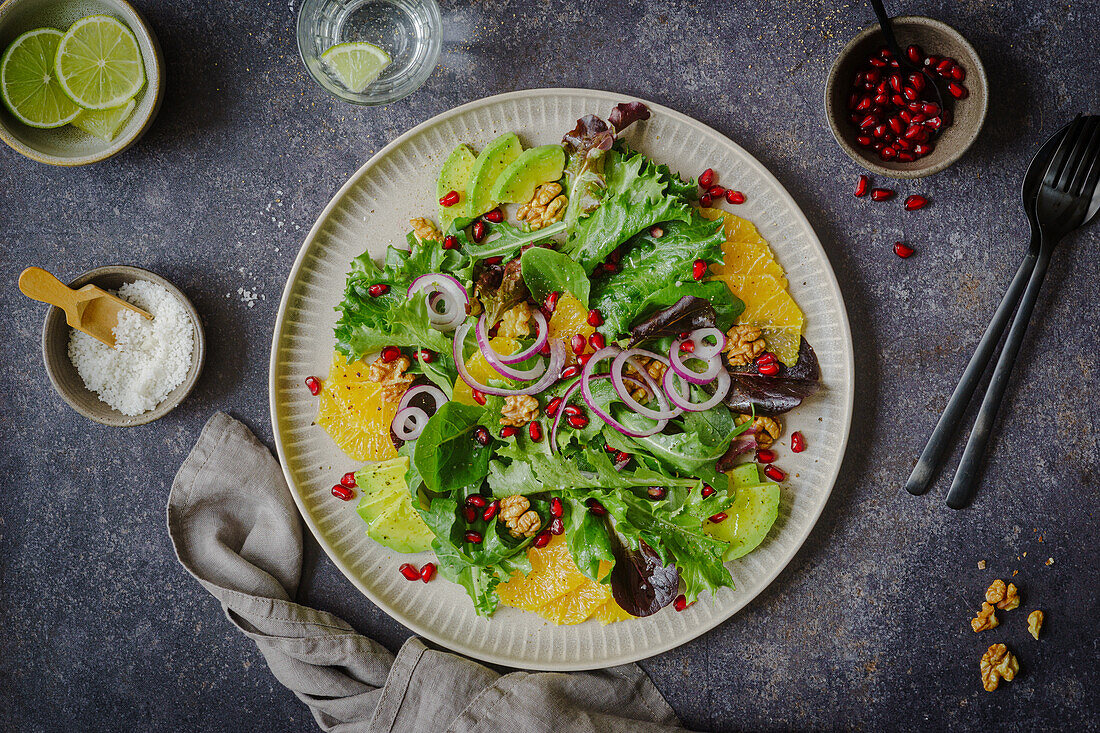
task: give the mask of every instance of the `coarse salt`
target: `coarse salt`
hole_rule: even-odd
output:
[[[118,325],[113,329],[117,348],[112,348],[85,333],[72,329],[68,349],[68,355],[88,389],[96,393],[102,401],[125,415],[136,416],[154,408],[173,390],[183,382],[190,368],[193,348],[193,324],[182,303],[163,286],[152,282],[138,280],[121,286],[116,295],[151,314],[152,321],[126,309],[120,311]]]

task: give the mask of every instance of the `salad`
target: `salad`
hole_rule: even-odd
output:
[[[357,500],[369,537],[400,553],[434,552],[434,561],[398,568],[410,581],[440,578],[463,585],[478,613],[489,617],[502,603],[538,613],[559,624],[596,618],[604,623],[652,614],[671,604],[681,611],[700,596],[734,584],[725,564],[760,545],[777,517],[783,471],[774,464],[782,417],[819,389],[819,367],[782,269],[751,223],[713,206],[717,200],[739,205],[745,196],[718,186],[712,169],[691,181],[629,146],[622,133],[651,115],[642,103],[622,103],[605,118],[587,114],[557,144],[524,149],[516,134],[501,135],[478,153],[460,144],[444,163],[437,183],[438,220],[414,219],[404,247],[390,246],[381,264],[365,253],[352,262],[335,332],[335,356],[329,377],[306,382],[320,398],[318,422],[351,458],[366,463],[332,488],[338,499]],[[798,431],[788,438],[792,451],[806,448]]]

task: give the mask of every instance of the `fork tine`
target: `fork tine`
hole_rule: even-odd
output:
[[[1088,161],[1087,152],[1090,143],[1096,126],[1096,119],[1090,116],[1084,119],[1080,134],[1054,184],[1054,188],[1062,193],[1072,194],[1072,183],[1078,171],[1083,168],[1087,168]]]
[[[1091,199],[1095,199],[1097,195],[1097,189],[1100,184],[1100,151],[1093,156],[1083,187],[1082,185],[1081,196],[1091,200],[1086,205],[1091,211],[1092,203]]]
[[[1078,114],[1073,121],[1058,146],[1046,170],[1043,180],[1043,187],[1054,187],[1060,173],[1064,167],[1065,161],[1076,144],[1084,124],[1083,116]]]
[[[1100,117],[1090,116],[1087,121],[1092,127],[1079,162],[1073,172],[1072,178],[1068,178],[1067,185],[1064,189],[1071,195],[1075,197],[1081,197],[1084,193],[1084,186],[1089,172],[1094,165],[1100,148]],[[1086,196],[1092,195],[1090,191]]]

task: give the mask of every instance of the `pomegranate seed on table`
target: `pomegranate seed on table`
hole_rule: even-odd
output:
[[[503,220],[503,213],[499,207],[498,207],[485,214],[484,217],[486,220],[492,223],[501,223]]]
[[[465,498],[465,503],[469,506],[480,508],[485,507],[487,503],[485,498],[479,494],[470,494]]]
[[[381,352],[381,360],[385,363],[389,363],[398,359],[401,355],[400,349],[396,346],[385,346]]]
[[[533,542],[533,546],[536,548],[542,548],[549,544],[551,538],[551,534],[549,530],[544,530],[536,536]]]
[[[874,188],[871,192],[871,196],[872,200],[878,202],[887,200],[893,197],[895,194],[894,190],[882,188]]]
[[[370,297],[378,297],[384,295],[390,291],[390,285],[383,283],[377,283],[369,286],[368,293]]]
[[[768,449],[758,449],[756,455],[756,462],[766,464],[774,462],[777,458],[775,451]]]
[[[703,194],[699,199],[700,206],[704,208],[708,208],[712,206],[713,202],[713,198],[708,194]]]
[[[410,563],[404,563],[399,568],[400,573],[409,581],[421,580],[420,571],[415,566]]]
[[[340,484],[337,484],[332,487],[331,492],[333,496],[343,501],[349,501],[354,498],[355,494],[353,490]]]
[[[709,265],[704,259],[697,259],[693,262],[692,271],[692,275],[695,280],[701,280],[706,275]]]
[[[776,363],[765,363],[763,364],[757,365],[757,369],[758,373],[764,376],[776,376],[780,370]]]
[[[573,335],[570,340],[570,347],[573,354],[578,356],[584,352],[587,346],[587,340],[583,335],[578,333]]]
[[[795,453],[802,453],[805,449],[805,441],[804,437],[800,431],[797,431],[791,434],[791,450]]]
[[[419,576],[422,581],[426,583],[432,580],[436,571],[436,566],[434,563],[428,562],[420,570]]]
[[[487,522],[492,520],[499,510],[500,506],[500,500],[495,500],[486,507],[482,515],[482,519]]]
[[[957,99],[966,99],[969,95],[968,89],[964,86],[953,81],[948,84],[948,90],[951,95]]]
[[[728,518],[728,514],[724,512],[720,512],[716,514],[709,517],[709,521],[713,523],[720,523]]]
[[[650,228],[649,232],[651,237],[656,238],[661,238],[664,234],[664,230],[659,226],[655,225]]]
[[[443,245],[443,249],[448,250],[454,249],[458,247],[458,242],[456,237],[452,235],[449,235],[444,238]]]
[[[571,365],[564,368],[561,374],[561,379],[570,379],[577,376],[580,372],[580,368],[576,365]]]
[[[686,595],[681,594],[674,599],[673,607],[677,612],[681,612],[685,610],[689,605],[686,599]]]
[[[564,531],[564,522],[562,518],[558,517],[551,520],[548,529],[551,535],[561,535]]]
[[[910,257],[915,251],[914,249],[906,245],[903,242],[899,241],[893,245],[894,252],[897,256],[904,259]]]
[[[321,392],[321,382],[317,377],[309,376],[305,378],[304,382],[311,394],[311,395],[316,396]]]
[[[545,408],[545,413],[552,418],[558,410],[563,400],[563,398],[559,396],[552,399],[548,402]]]
[[[654,500],[660,500],[665,498],[667,491],[664,487],[652,486],[647,489],[647,495]]]
[[[502,439],[506,439],[512,437],[518,433],[518,428],[511,426],[506,426],[502,428],[500,435]]]
[[[479,544],[483,541],[483,537],[480,532],[475,531],[467,531],[464,535],[464,541],[475,544]]]
[[[744,203],[746,199],[745,195],[741,191],[731,190],[727,191],[725,197],[728,204],[735,205],[739,205]]]
[[[478,243],[482,242],[487,232],[487,225],[481,220],[474,222],[472,229],[472,237],[475,243]]]
[[[770,464],[763,469],[766,476],[773,481],[778,482],[782,481],[786,479],[786,474],[775,466]]]
[[[458,203],[460,199],[460,195],[458,191],[452,190],[439,199],[440,206],[451,207]]]
[[[552,517],[559,518],[563,516],[564,512],[564,507],[560,497],[553,497],[550,502],[550,513]]]
[[[536,421],[532,421],[528,426],[529,437],[532,441],[537,443],[541,441],[542,437],[542,431],[540,423]]]
[[[701,490],[701,495],[704,499],[708,498],[715,493],[716,490],[712,486],[708,484],[704,484]]]
[[[588,325],[595,327],[602,325],[603,321],[602,315],[597,309],[589,310],[586,321],[587,321]]]
[[[486,398],[485,394],[475,389],[471,389],[472,395],[475,402],[476,402],[480,405],[486,405]]]
[[[910,195],[905,202],[905,209],[910,211],[922,209],[928,204],[928,200],[924,196],[918,195]]]
[[[589,344],[593,350],[598,350],[604,348],[606,344],[605,338],[600,332],[595,332],[589,338]]]
[[[476,521],[478,515],[477,508],[470,506],[465,506],[462,511],[467,524],[471,524]]]
[[[582,429],[589,424],[589,419],[582,415],[571,415],[566,418],[567,423],[572,427],[576,429]]]
[[[357,484],[354,472],[348,472],[343,475],[340,481],[341,485],[349,488],[353,488],[357,487]]]
[[[714,183],[715,176],[714,169],[708,168],[699,176],[698,185],[702,188],[708,188]]]

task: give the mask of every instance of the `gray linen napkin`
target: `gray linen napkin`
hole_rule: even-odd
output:
[[[222,412],[213,415],[174,480],[167,508],[168,529],[179,561],[220,603],[229,621],[256,643],[276,678],[309,706],[319,726],[327,731],[483,731],[496,733],[542,731],[681,731],[673,711],[637,664],[584,673],[498,673],[463,657],[429,648],[417,638],[410,638],[395,656],[336,616],[294,603],[301,574],[302,536],[300,519],[278,463],[245,426]]]

